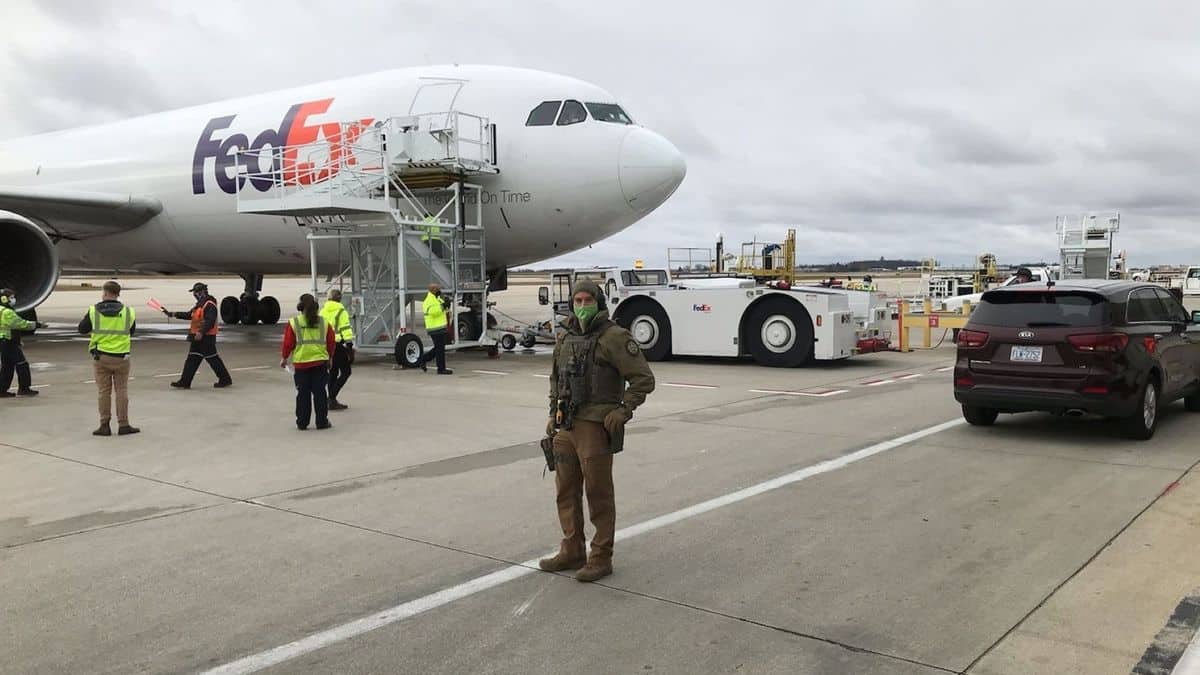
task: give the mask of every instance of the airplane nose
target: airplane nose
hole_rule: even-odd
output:
[[[686,174],[686,164],[682,155],[676,147],[661,135],[640,127],[634,127],[626,136],[622,144],[619,157],[619,180],[624,197],[634,210],[642,213],[649,212],[666,201],[681,183]]]

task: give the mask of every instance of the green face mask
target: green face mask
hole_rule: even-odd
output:
[[[590,304],[574,308],[574,312],[578,319],[582,328],[586,329],[587,326],[590,321],[599,311],[598,304]]]

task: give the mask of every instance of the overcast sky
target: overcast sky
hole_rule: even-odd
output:
[[[983,250],[997,253],[1002,263],[1057,257],[1053,217],[1065,213],[1121,211],[1123,228],[1117,239],[1135,265],[1200,262],[1200,129],[1200,3],[839,0],[825,2],[473,1],[106,2],[4,0],[0,10],[0,137],[20,136],[394,67],[452,62],[521,66],[573,75],[613,91],[636,120],[668,136],[687,156],[689,175],[672,200],[620,235],[555,262],[577,265],[626,264],[636,256],[661,265],[668,246],[709,246],[719,231],[733,244],[750,238],[781,239],[787,226],[797,227],[800,262],[899,257],[967,261]]]

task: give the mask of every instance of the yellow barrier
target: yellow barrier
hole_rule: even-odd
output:
[[[954,330],[961,329],[966,325],[972,310],[970,302],[964,302],[961,311],[954,312],[948,311],[933,311],[931,300],[925,299],[923,307],[923,314],[910,314],[909,309],[909,302],[900,300],[898,320],[899,330],[899,352],[912,352],[910,330],[914,328],[923,329],[923,348],[928,349],[932,348],[932,333],[933,329]]]

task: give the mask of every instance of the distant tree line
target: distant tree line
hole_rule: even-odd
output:
[[[842,262],[805,265],[798,265],[798,270],[811,271],[852,272],[866,272],[882,270],[894,271],[900,268],[909,267],[917,267],[921,265],[920,260],[889,259],[881,258],[877,260],[859,260],[842,263]]]

